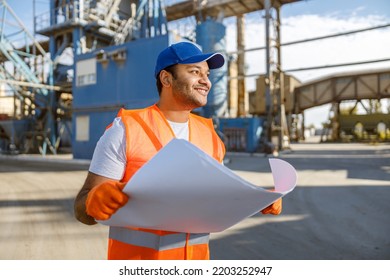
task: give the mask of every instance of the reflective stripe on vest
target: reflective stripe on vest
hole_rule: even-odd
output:
[[[109,238],[125,243],[136,246],[145,247],[153,249],[157,251],[162,251],[172,249],[183,248],[186,243],[186,233],[175,233],[171,234],[163,235],[162,236],[148,232],[119,227],[110,227]],[[188,242],[188,246],[195,245],[204,244],[208,244],[209,238],[209,233],[202,233],[200,234],[190,234]]]

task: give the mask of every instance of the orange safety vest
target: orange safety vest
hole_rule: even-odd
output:
[[[209,233],[200,234],[184,233],[128,227],[110,227],[109,234],[108,255],[108,259],[158,260],[162,259],[169,260],[177,260],[192,259],[205,260],[209,259],[209,248],[208,244],[209,238]],[[122,182],[126,182],[130,180],[134,173],[164,146],[175,137],[174,133],[166,119],[156,105],[144,109],[134,110],[127,110],[121,109],[118,115],[124,124],[126,137],[126,149],[127,163],[125,173]],[[217,135],[213,126],[212,120],[190,114],[189,119],[189,141],[221,163],[225,153],[225,148],[223,143]]]

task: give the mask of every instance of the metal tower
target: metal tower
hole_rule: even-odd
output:
[[[283,150],[289,148],[289,134],[285,106],[285,99],[284,74],[281,65],[281,45],[280,32],[281,20],[280,13],[281,3],[272,3],[275,5],[271,7],[271,0],[265,0],[264,3],[265,8],[266,34],[266,73],[265,78],[267,122],[266,127],[266,139],[269,143],[273,142],[277,142],[277,150]],[[273,140],[274,136],[278,141]]]

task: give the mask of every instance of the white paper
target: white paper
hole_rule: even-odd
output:
[[[117,226],[128,226],[180,232],[203,233],[223,231],[244,219],[258,212],[293,190],[297,180],[295,169],[288,163],[282,160],[273,158],[269,159],[275,185],[275,191],[268,191],[244,180],[240,177],[192,144],[184,140],[174,139],[164,147],[135,174],[125,187],[124,191],[130,198],[127,204],[121,208],[108,220],[99,222],[106,225]]]

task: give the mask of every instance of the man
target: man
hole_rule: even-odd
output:
[[[219,53],[211,53],[205,54],[194,44],[187,42],[181,42],[164,49],[158,56],[155,69],[156,83],[160,98],[157,104],[144,109],[134,110],[121,110],[117,117],[98,142],[94,153],[86,180],[75,201],[75,215],[78,220],[89,225],[96,224],[96,220],[107,220],[121,207],[127,203],[131,203],[131,198],[122,192],[123,187],[131,178],[135,172],[173,138],[185,139],[200,148],[222,164],[225,151],[223,143],[217,135],[215,131],[211,120],[190,113],[193,109],[207,105],[207,95],[211,87],[211,83],[208,77],[211,69],[220,68],[224,63],[224,57]],[[199,234],[183,233],[128,227],[110,227],[108,251],[108,259],[209,259],[208,234]],[[264,214],[279,214],[281,210],[281,199],[263,210]]]

